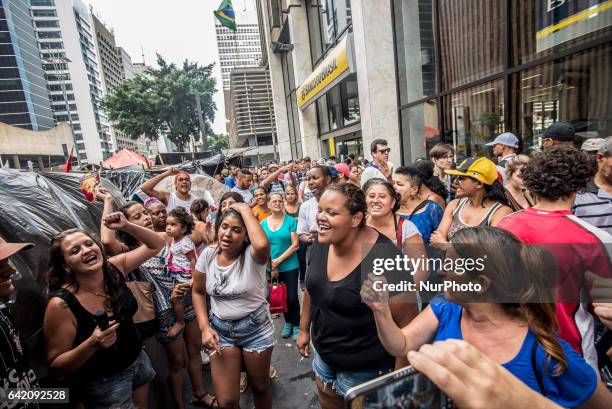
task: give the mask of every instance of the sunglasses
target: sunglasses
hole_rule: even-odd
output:
[[[385,148],[387,149],[378,150],[379,153],[387,154],[390,153],[391,149],[389,148]]]

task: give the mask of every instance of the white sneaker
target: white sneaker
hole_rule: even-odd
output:
[[[202,364],[205,365],[209,364],[210,362],[210,357],[206,350],[201,350],[201,356]]]

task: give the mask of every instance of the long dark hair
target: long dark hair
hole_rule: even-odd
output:
[[[485,194],[483,198],[482,205],[484,208],[484,201],[488,200],[501,203],[503,205],[508,206],[508,200],[505,194],[504,189],[499,180],[495,180],[493,184],[491,185],[484,184]]]
[[[413,165],[416,170],[421,174],[422,183],[430,189],[431,191],[445,199],[447,198],[449,193],[445,185],[441,181],[438,177],[434,176],[434,166],[433,162],[429,160],[424,159],[418,161]]]
[[[215,257],[221,253],[221,249],[219,245],[219,239],[218,235],[219,229],[223,221],[228,217],[233,217],[239,220],[246,230],[246,225],[240,213],[232,209],[227,209],[215,220],[215,238],[217,245],[214,252],[212,252],[212,255],[209,259],[207,264],[211,263]],[[246,236],[247,240],[244,241],[241,249],[239,259],[240,270],[244,264],[245,255],[247,247],[250,243],[247,230]]]
[[[549,358],[553,358],[557,361],[553,368],[549,368],[549,372],[554,375],[559,375],[567,369],[567,360],[562,347],[557,338],[558,325],[556,320],[554,298],[552,293],[555,283],[556,260],[549,252],[537,246],[523,244],[511,233],[494,227],[478,226],[459,230],[450,240],[453,248],[463,260],[482,260],[483,269],[464,269],[468,279],[477,279],[481,276],[489,277],[490,287],[484,294],[477,295],[478,299],[468,301],[477,302],[498,303],[511,316],[520,317],[525,320]]]
[[[125,286],[125,279],[122,273],[115,268],[109,261],[106,253],[100,241],[91,233],[80,229],[70,229],[57,234],[52,240],[50,246],[50,252],[48,276],[48,285],[50,293],[55,293],[63,289],[64,285],[72,286],[76,291],[80,290],[78,281],[72,273],[66,271],[64,258],[61,246],[64,239],[71,234],[80,233],[84,234],[90,238],[100,248],[103,259],[103,267],[104,287],[106,295],[104,305],[107,310],[112,310],[115,315],[120,313],[123,302],[121,287]]]

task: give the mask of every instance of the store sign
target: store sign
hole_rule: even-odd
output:
[[[352,35],[350,33],[332,50],[331,50],[327,56],[307,78],[297,90],[297,100],[298,106],[302,109],[306,108],[318,98],[352,72],[355,72],[354,64]]]
[[[540,4],[537,24],[536,43],[537,52],[541,52],[562,43],[612,25],[612,0],[540,0]]]

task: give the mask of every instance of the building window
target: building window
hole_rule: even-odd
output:
[[[35,21],[35,26],[38,28],[59,28],[59,21],[57,20],[41,20],[39,21]]]
[[[313,67],[327,51],[329,49],[334,46],[335,42],[351,24],[350,1],[342,0],[307,0],[306,4],[308,24],[309,37]]]
[[[401,111],[401,127],[403,138],[402,138],[404,162],[411,162],[412,158],[425,157],[427,150],[440,141],[440,131],[438,127],[438,108],[436,100],[429,100],[427,102],[415,105]]]
[[[396,22],[395,27],[397,62],[398,60],[398,73],[400,104],[403,105],[436,94],[436,62],[434,42],[434,33],[433,2],[420,0],[407,0],[399,1],[395,0],[394,5],[394,10]]]
[[[57,31],[37,31],[37,34],[38,38],[42,39],[46,39],[61,38],[61,32]]]
[[[606,137],[612,134],[612,102],[610,94],[610,68],[612,64],[612,45],[608,43],[570,56],[523,71],[512,76],[511,80],[515,115],[513,115],[512,128],[522,135],[526,146],[539,145],[542,132],[553,122],[561,121],[573,123],[578,136],[581,140],[590,137]]]
[[[57,14],[56,10],[52,9],[33,9],[32,12],[33,17],[55,17],[58,15]]]
[[[55,6],[55,4],[54,0],[30,0],[30,4],[35,7],[38,6]]]
[[[485,144],[493,140],[496,135],[504,131],[503,108],[503,88],[501,80],[496,80],[445,96],[443,100],[445,121],[447,132],[446,140],[456,146],[457,157],[482,156],[488,156],[488,150]]]

